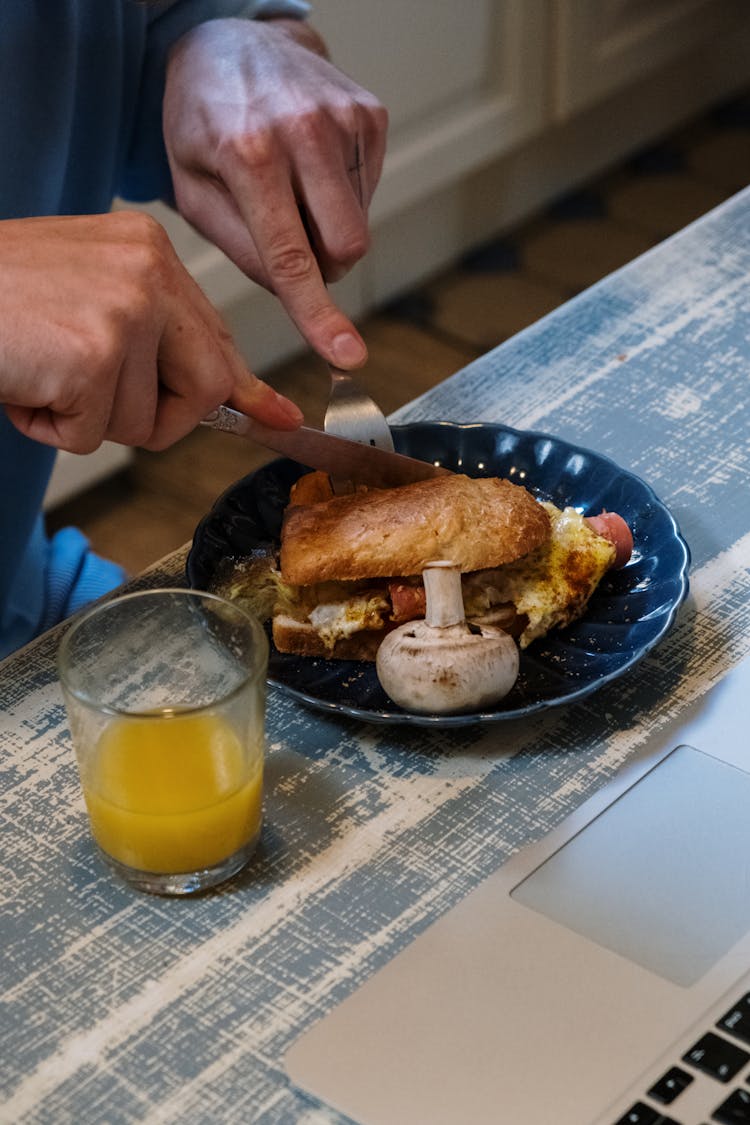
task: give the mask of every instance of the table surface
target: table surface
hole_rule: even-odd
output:
[[[91,846],[54,661],[60,631],[52,632],[0,665],[0,941],[0,1122],[247,1122],[337,1122],[338,1115],[293,1089],[283,1070],[283,1053],[301,1033],[522,846],[546,834],[661,728],[702,696],[750,650],[750,455],[748,413],[750,346],[750,191],[746,191],[399,411],[396,420],[494,421],[554,434],[607,455],[648,481],[676,517],[692,550],[691,593],[667,639],[630,673],[582,703],[517,722],[449,730],[374,726],[309,710],[274,689],[269,697],[266,821],[258,855],[242,876],[216,892],[189,901],[133,893],[107,872]],[[176,553],[139,581],[148,584],[181,580],[185,553]]]

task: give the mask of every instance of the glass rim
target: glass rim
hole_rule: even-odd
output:
[[[65,632],[58,647],[56,669],[61,686],[79,703],[102,714],[117,717],[138,719],[153,718],[153,710],[134,710],[121,708],[94,700],[89,693],[83,692],[71,684],[64,667],[65,659],[69,654],[72,639],[91,619],[112,608],[127,602],[155,595],[178,595],[182,598],[193,598],[212,602],[229,608],[248,624],[256,638],[262,641],[266,661],[269,647],[265,630],[260,620],[237,603],[217,594],[188,587],[174,587],[164,586],[131,591],[125,594],[108,596],[79,611],[79,615],[74,615],[69,628]],[[181,707],[174,715],[180,717],[205,711],[212,706],[222,706],[245,689],[247,684],[258,678],[263,666],[259,669],[246,671],[240,682],[210,703]]]

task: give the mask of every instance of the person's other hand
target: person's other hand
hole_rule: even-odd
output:
[[[247,275],[277,295],[309,344],[331,363],[347,368],[359,366],[367,359],[365,345],[349,320],[334,303],[324,283],[342,277],[369,248],[367,210],[382,169],[388,115],[379,101],[328,62],[321,41],[307,25],[293,20],[222,20],[206,22],[187,34],[175,46],[169,60],[164,105],[164,130],[178,210],[203,234],[223,250]]]
[[[154,450],[163,449],[189,432],[210,411],[224,401],[274,427],[294,430],[302,420],[299,409],[249,372],[220,317],[179,260],[163,228],[148,215],[123,211],[108,215],[0,221],[0,399],[11,422],[29,438],[76,453],[92,452],[104,439]]]

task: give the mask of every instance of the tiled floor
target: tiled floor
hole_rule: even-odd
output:
[[[371,352],[366,371],[368,388],[387,413],[429,388],[580,291],[701,215],[750,182],[750,92],[682,128],[658,146],[645,151],[495,241],[474,251],[454,268],[360,324]],[[89,535],[96,549],[135,572],[190,539],[197,522],[225,487],[269,458],[223,436],[200,430],[161,455],[138,452],[133,470],[50,513],[51,529],[73,522]],[[321,424],[327,392],[327,375],[320,361],[307,354],[265,376],[302,405],[309,424]]]

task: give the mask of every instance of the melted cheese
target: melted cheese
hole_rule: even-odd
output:
[[[569,624],[581,614],[599,582],[614,561],[615,549],[611,543],[591,530],[581,515],[573,508],[559,509],[549,503],[544,503],[553,525],[549,542],[522,559],[493,570],[483,571],[466,577],[464,584],[464,600],[467,617],[474,619],[479,618],[494,606],[512,602],[519,615],[524,615],[528,622],[519,639],[520,646],[524,647],[553,628]]]

